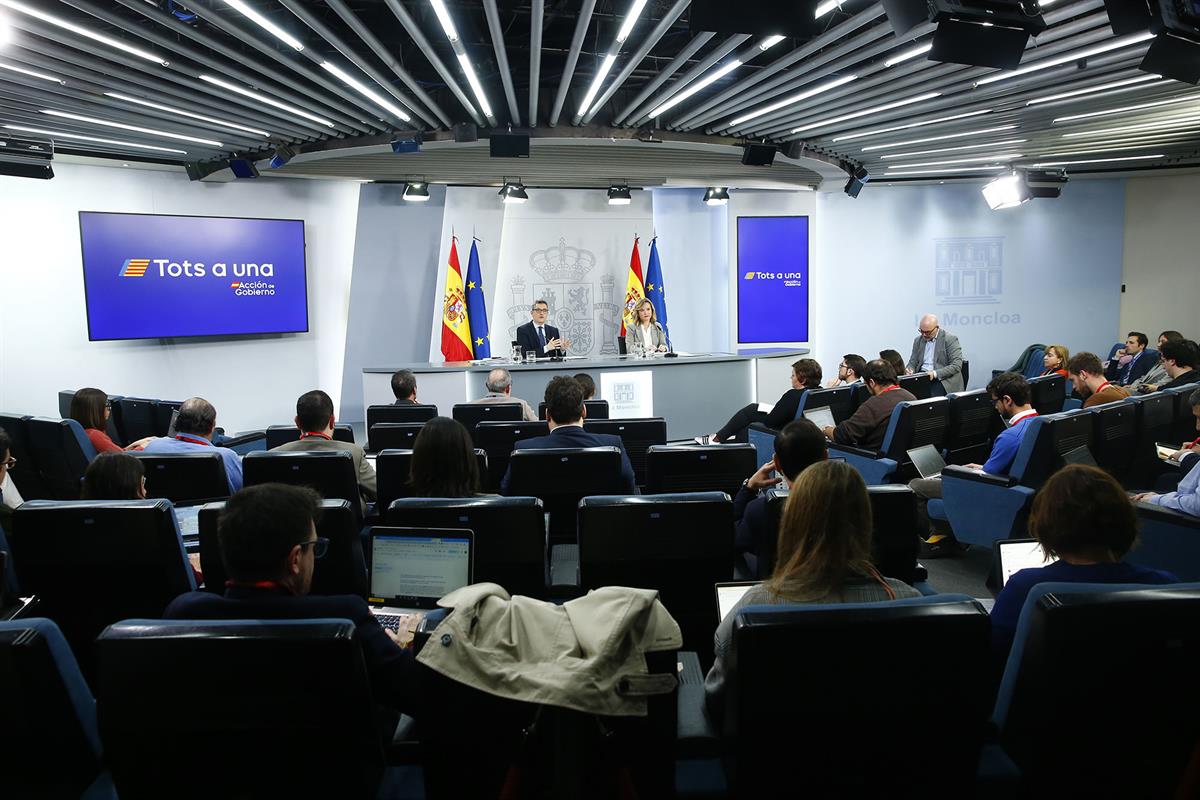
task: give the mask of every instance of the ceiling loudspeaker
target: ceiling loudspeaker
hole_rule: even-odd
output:
[[[478,137],[476,124],[467,122],[454,124],[452,128],[453,140],[460,143],[467,143],[477,141]]]
[[[245,158],[233,158],[228,163],[229,167],[235,178],[242,179],[251,179],[259,177],[259,172],[252,160]]]
[[[51,164],[47,161],[0,161],[0,176],[4,176],[28,178],[48,180],[53,178],[54,174]]]
[[[742,156],[742,164],[749,166],[770,166],[773,162],[777,151],[776,147],[772,145],[756,144],[746,144],[744,148]]]
[[[934,61],[1014,70],[1019,64],[1030,37],[1046,29],[1046,25],[1035,0],[881,0],[895,37],[901,37],[919,25],[931,22],[937,25],[928,59]]]
[[[490,153],[491,157],[498,158],[528,158],[530,138],[527,134],[494,134],[489,137]]]
[[[859,166],[852,170],[848,170],[850,177],[843,191],[852,198],[857,198],[860,193],[870,178],[869,174],[864,167]]]

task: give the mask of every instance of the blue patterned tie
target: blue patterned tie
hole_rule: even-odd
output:
[[[547,342],[544,333],[543,327],[539,326],[537,329],[540,346],[544,349]]]

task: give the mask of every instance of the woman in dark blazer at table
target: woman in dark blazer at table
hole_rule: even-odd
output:
[[[821,388],[822,371],[818,362],[809,358],[803,358],[793,363],[791,381],[793,387],[782,395],[769,413],[760,411],[757,404],[750,404],[736,412],[718,432],[712,435],[713,443],[737,439],[743,441],[746,429],[754,422],[761,422],[773,429],[780,429],[795,418],[801,397],[805,390]]]

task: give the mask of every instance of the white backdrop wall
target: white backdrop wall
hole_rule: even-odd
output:
[[[359,183],[278,179],[221,183],[190,182],[184,173],[56,163],[53,181],[0,178],[0,281],[4,299],[0,322],[0,407],[6,411],[58,417],[57,391],[93,385],[114,394],[179,400],[196,394],[208,398],[218,409],[218,423],[231,432],[291,421],[297,395],[320,386],[337,399],[341,378]],[[310,333],[240,339],[188,339],[105,342],[88,342],[77,212],[81,210],[140,213],[295,218],[306,220]]]
[[[1153,341],[1161,330],[1176,329],[1193,340],[1200,338],[1200,313],[1200,252],[1197,248],[1196,213],[1200,206],[1200,174],[1145,178],[1132,178],[1127,181],[1123,282],[1125,290],[1121,297],[1120,325],[1112,332],[1112,341],[1122,341],[1129,330],[1144,331]]]
[[[842,354],[856,351],[869,359],[885,348],[896,348],[907,360],[922,312],[938,313],[944,328],[958,336],[971,366],[971,387],[985,386],[991,370],[1008,368],[1031,342],[1062,343],[1072,351],[1107,348],[1118,318],[1125,193],[1123,181],[1072,181],[1058,200],[1036,200],[1014,209],[992,212],[983,200],[978,186],[868,187],[856,200],[837,192],[818,194],[817,256],[814,262],[814,307],[819,310],[814,340],[816,356],[826,371],[834,370]]]

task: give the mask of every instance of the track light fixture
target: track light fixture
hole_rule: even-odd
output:
[[[729,198],[728,189],[723,187],[709,187],[705,192],[703,200],[706,205],[711,206],[718,206],[727,205]]]
[[[525,203],[528,199],[528,194],[524,185],[519,179],[515,180],[507,180],[499,193],[504,203]]]
[[[273,169],[279,169],[285,165],[296,155],[296,151],[291,147],[284,145],[275,149],[274,153],[269,162],[269,166]]]
[[[627,205],[631,204],[631,192],[629,187],[624,184],[614,184],[608,190],[608,205]]]
[[[409,181],[405,186],[402,196],[404,201],[413,202],[427,202],[430,198],[429,190],[427,182],[423,182]]]

